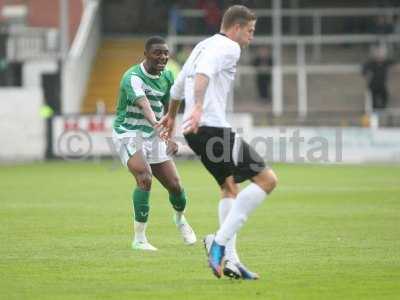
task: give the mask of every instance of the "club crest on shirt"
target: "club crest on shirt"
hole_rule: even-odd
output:
[[[158,91],[154,89],[149,86],[144,84],[143,87],[143,91],[145,92],[146,96],[149,96],[162,97],[166,94],[165,93]]]

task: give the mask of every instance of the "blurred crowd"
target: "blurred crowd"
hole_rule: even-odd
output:
[[[186,32],[188,26],[187,21],[179,12],[180,9],[195,9],[202,10],[204,14],[204,17],[200,19],[199,27],[205,29],[203,33],[211,34],[218,31],[224,9],[230,6],[230,5],[239,4],[245,5],[252,8],[265,8],[265,1],[249,0],[211,0],[176,0],[174,1],[169,1],[170,3],[168,14],[169,14],[169,24],[177,34],[182,34]],[[196,27],[195,25],[190,27]]]
[[[400,34],[400,15],[388,15],[386,16],[378,16],[374,18],[345,18],[344,30],[348,33],[354,33],[352,34],[360,33],[383,34]]]
[[[271,103],[271,89],[272,69],[273,63],[272,54],[268,46],[259,46],[251,49],[250,55],[251,57],[250,61],[251,65],[255,68],[256,74],[256,84],[258,95],[258,100],[264,103]],[[189,56],[193,48],[193,45],[181,45],[177,47],[177,51],[170,54],[170,56],[167,67],[174,73],[175,78],[177,77],[183,65]]]

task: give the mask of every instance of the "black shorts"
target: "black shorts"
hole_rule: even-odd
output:
[[[200,157],[203,164],[206,168],[213,176],[220,186],[224,183],[226,178],[233,175],[235,182],[239,183],[251,178],[258,174],[266,168],[264,161],[258,153],[247,143],[243,139],[239,137],[229,128],[208,127],[204,126],[199,128],[197,134],[186,134],[185,138],[190,148]]]

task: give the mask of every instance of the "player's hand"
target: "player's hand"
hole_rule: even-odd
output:
[[[196,134],[198,131],[198,129],[200,121],[202,114],[202,107],[196,105],[191,114],[190,117],[183,122],[183,134],[194,133]]]
[[[153,127],[157,135],[162,138],[162,132],[164,131],[163,124],[162,126],[161,122],[157,121],[153,123]]]
[[[167,151],[166,149],[167,155],[171,156],[176,154],[178,151],[178,144],[172,140],[168,139],[170,140],[167,140]]]
[[[160,133],[160,137],[167,141],[172,137],[175,129],[175,119],[170,117],[167,112],[167,114],[163,117],[162,117],[160,121],[159,120],[161,132]]]

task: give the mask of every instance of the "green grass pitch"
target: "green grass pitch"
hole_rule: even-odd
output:
[[[202,243],[189,247],[183,244],[172,222],[172,213],[166,193],[157,182],[153,185],[148,233],[151,242],[161,250],[155,253],[136,252],[130,249],[131,235],[131,193],[134,183],[127,171],[114,162],[58,162],[0,167],[0,299],[158,299],[204,299],[209,300],[230,299],[400,299],[400,166],[327,166],[278,164],[274,166],[280,180],[278,188],[251,217],[239,234],[238,245],[242,261],[262,276],[258,282],[248,282],[214,278],[207,266]],[[197,161],[178,161],[178,166],[185,188],[190,198],[187,215],[200,239],[217,228],[217,205],[219,194],[216,184]]]

